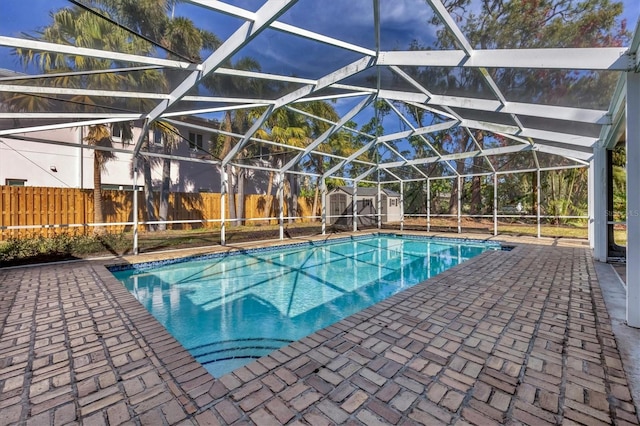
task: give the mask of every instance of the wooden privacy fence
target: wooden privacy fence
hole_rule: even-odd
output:
[[[93,190],[66,188],[0,186],[0,241],[11,237],[48,236],[64,233],[71,234],[84,234],[93,232],[94,214]],[[220,193],[170,193],[168,221],[195,221],[181,224],[175,223],[167,225],[167,229],[215,228],[220,226]],[[121,232],[132,228],[124,223],[133,221],[133,191],[104,190],[103,195],[103,209],[106,223],[113,224],[106,227],[108,232]],[[271,216],[277,216],[277,208],[270,209],[272,201],[277,203],[274,196],[256,195],[245,195],[245,219],[264,219],[271,212]],[[311,216],[312,202],[304,198],[299,198],[297,217]],[[138,221],[147,221],[143,192],[138,192]],[[247,220],[246,225],[270,224],[278,223],[273,219]],[[159,194],[154,192],[154,204],[157,210]],[[6,229],[15,226],[26,226],[30,228],[16,229]],[[228,201],[225,217],[229,218]],[[286,205],[284,216],[288,216]],[[144,226],[140,226],[140,230],[144,231]]]

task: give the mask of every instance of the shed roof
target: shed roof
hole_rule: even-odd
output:
[[[373,197],[377,196],[378,190],[376,187],[358,187],[357,194],[358,196]],[[400,193],[387,188],[381,188],[380,191],[389,197],[400,197]],[[354,188],[349,186],[341,186],[334,189],[334,191],[340,190],[346,193],[351,196],[353,196]]]

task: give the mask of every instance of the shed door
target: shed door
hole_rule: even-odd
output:
[[[383,223],[387,223],[388,221],[388,206],[389,198],[384,194],[382,194],[381,199],[381,216],[382,214],[381,221]]]
[[[331,218],[330,223],[335,223],[344,218],[340,218],[339,216],[346,214],[347,202],[345,194],[336,193],[331,196],[330,207],[330,212]]]

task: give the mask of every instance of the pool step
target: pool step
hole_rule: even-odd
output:
[[[247,338],[243,339],[226,340],[218,342],[214,342],[188,349],[189,352],[203,365],[235,359],[256,359],[266,355],[292,342],[292,340],[267,338]]]

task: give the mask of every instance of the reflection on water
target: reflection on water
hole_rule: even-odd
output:
[[[274,251],[253,252],[213,259],[189,261],[142,272],[129,270],[114,273],[136,297],[213,375],[217,377],[287,344],[382,300],[408,287],[423,281],[492,247],[477,244],[464,246],[431,240],[404,239],[393,236],[379,236],[368,239],[345,241]]]

